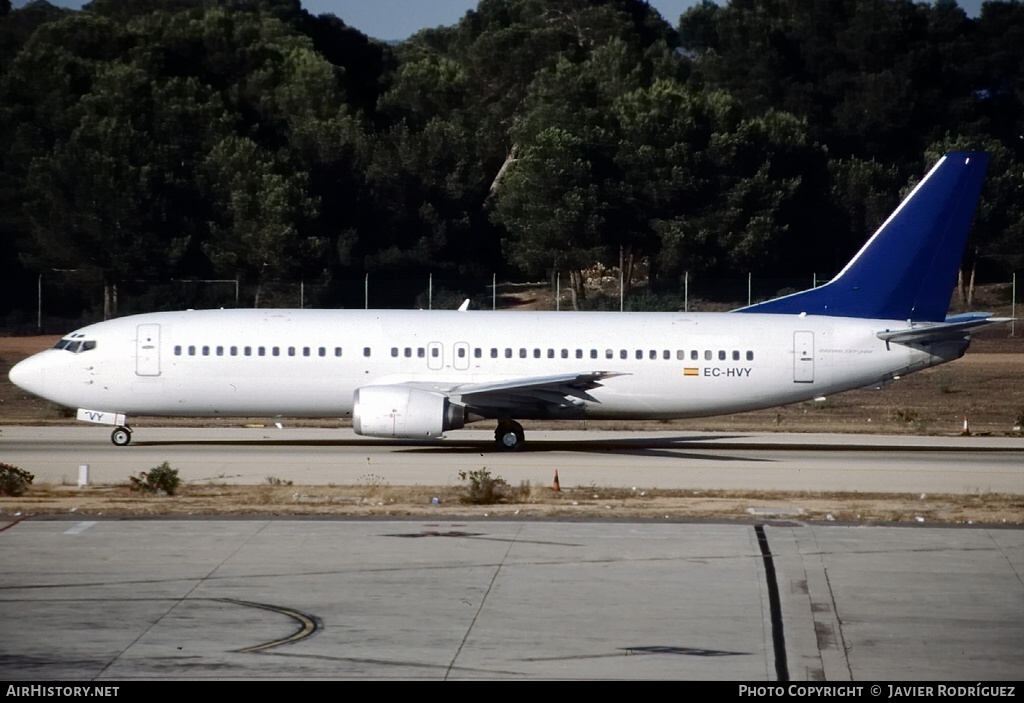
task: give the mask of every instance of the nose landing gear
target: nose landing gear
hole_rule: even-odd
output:
[[[126,446],[131,442],[132,430],[126,426],[119,426],[112,431],[111,438],[112,443],[117,446]]]

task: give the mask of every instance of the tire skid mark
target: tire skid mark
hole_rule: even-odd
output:
[[[313,616],[291,608],[262,603],[226,598],[214,599],[219,602],[228,603],[265,610],[288,616],[299,624],[299,628],[293,633],[286,637],[237,650],[240,653],[255,653],[264,651],[277,647],[298,642],[315,634],[320,628],[317,618]]]

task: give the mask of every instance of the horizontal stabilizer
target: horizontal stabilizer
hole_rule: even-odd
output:
[[[987,326],[1009,322],[1014,318],[1000,318],[992,317],[990,313],[969,313],[950,317],[941,323],[927,323],[917,324],[907,328],[896,330],[887,330],[878,332],[877,336],[886,342],[923,344],[964,338],[969,332]]]

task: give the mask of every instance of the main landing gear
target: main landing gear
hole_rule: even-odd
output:
[[[519,423],[512,420],[500,420],[495,431],[495,440],[500,450],[507,451],[514,451],[519,449],[523,444],[525,437],[524,431],[522,427]]]
[[[111,438],[112,443],[117,446],[125,446],[129,444],[131,440],[132,433],[131,429],[126,426],[119,426],[112,431]]]

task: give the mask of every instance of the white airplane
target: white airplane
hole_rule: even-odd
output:
[[[963,356],[973,328],[1002,321],[985,313],[945,316],[988,160],[986,153],[963,153],[945,155],[835,279],[823,286],[727,313],[664,313],[229,309],[141,314],[86,326],[64,337],[52,348],[20,362],[9,373],[18,387],[78,411],[78,420],[115,426],[111,438],[117,446],[131,442],[130,416],[188,416],[351,417],[356,434],[391,438],[435,438],[479,419],[497,419],[496,442],[501,449],[518,449],[525,437],[519,419],[659,419],[711,416],[782,405],[883,382]]]

